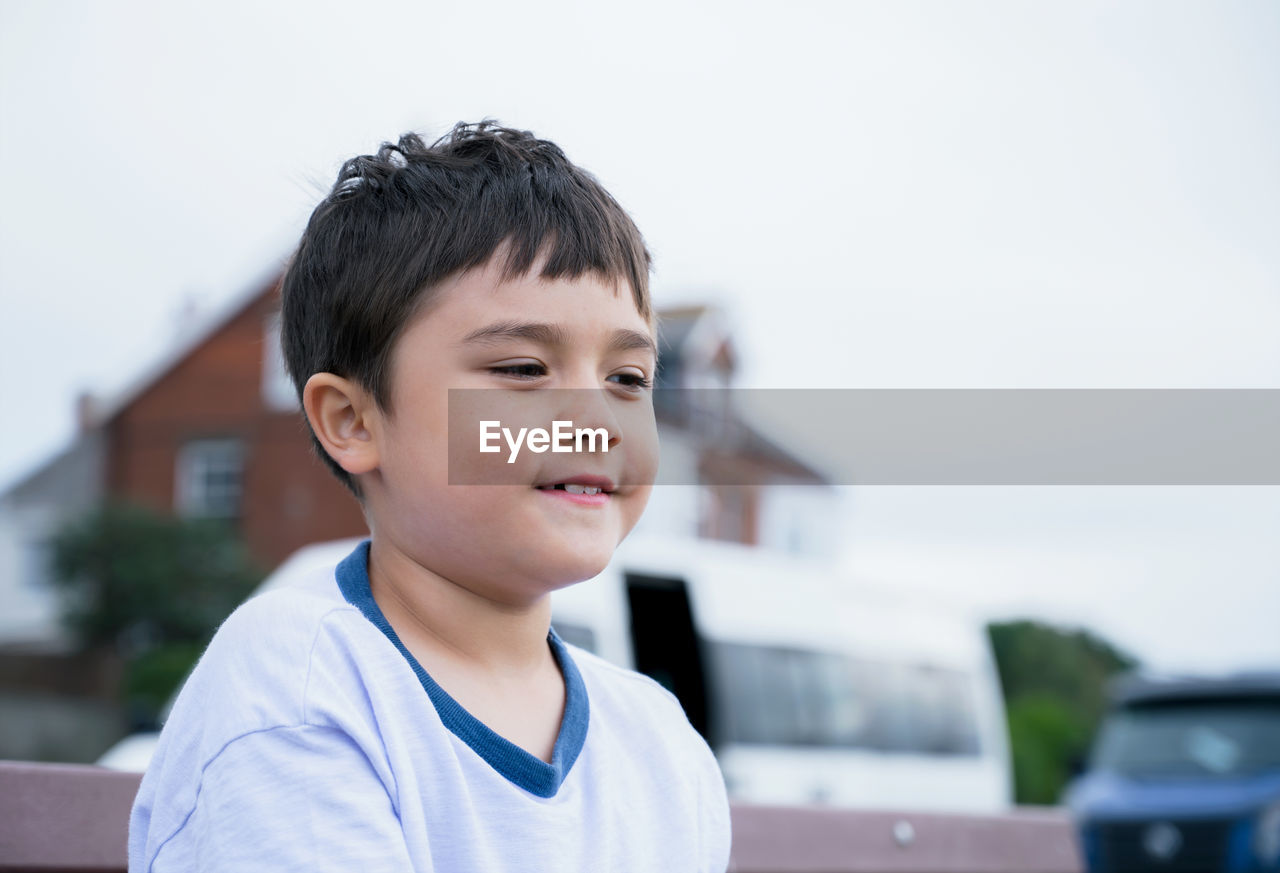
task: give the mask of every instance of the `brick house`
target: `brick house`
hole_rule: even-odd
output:
[[[104,493],[180,515],[229,518],[237,524],[252,555],[268,569],[308,542],[360,534],[367,529],[357,503],[311,453],[292,384],[284,374],[278,343],[278,279],[274,279],[249,296],[161,365],[124,397],[87,422],[101,431],[104,444]]]
[[[108,498],[128,500],[180,515],[228,518],[238,527],[252,555],[267,570],[307,543],[363,534],[368,529],[356,502],[312,453],[292,384],[285,375],[278,342],[278,274],[271,275],[179,343],[121,395],[106,402],[84,397],[79,402],[80,432],[73,445],[0,495],[0,604],[0,645],[53,643],[58,637],[54,604],[47,588],[43,541],[59,524]],[[701,438],[684,410],[657,408],[664,464],[690,471],[684,481],[701,487],[657,487],[641,524],[650,531],[724,539],[808,552],[833,550],[812,544],[834,535],[832,494],[820,474],[742,422],[735,423],[741,436],[728,453]],[[695,305],[661,312],[659,387],[716,388],[731,385],[736,354],[721,312]],[[737,476],[750,484],[725,485]]]

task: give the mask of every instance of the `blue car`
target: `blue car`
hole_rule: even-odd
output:
[[[1112,708],[1104,721],[1085,772],[1069,787],[1063,799],[1079,824],[1087,865],[1091,873],[1244,873],[1248,871],[1280,871],[1280,672],[1211,679],[1124,677],[1112,687]]]

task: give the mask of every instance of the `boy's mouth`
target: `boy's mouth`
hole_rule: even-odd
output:
[[[606,477],[582,475],[570,477],[566,479],[550,483],[535,486],[538,490],[549,491],[563,491],[571,494],[591,496],[606,494],[610,494],[615,490],[613,482]]]

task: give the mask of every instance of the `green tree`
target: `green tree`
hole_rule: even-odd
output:
[[[253,590],[263,576],[250,560],[234,529],[223,521],[176,519],[135,505],[110,504],[66,524],[51,540],[52,577],[62,597],[64,622],[85,648],[110,647],[126,661],[125,694],[138,722],[153,720],[161,705],[182,680],[224,618]]]
[[[1107,706],[1106,687],[1112,675],[1137,667],[1137,660],[1084,629],[1071,631],[1032,621],[1012,621],[988,626],[1005,699],[1015,777],[1015,796],[1018,803],[1056,803],[1070,776],[1072,762],[1083,758]]]

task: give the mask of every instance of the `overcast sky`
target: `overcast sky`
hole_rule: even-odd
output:
[[[656,301],[720,301],[736,329],[745,387],[1280,387],[1280,5],[1268,0],[1113,2],[648,3],[614,11],[596,3],[382,3],[367,9],[322,2],[143,3],[0,0],[0,161],[7,172],[0,204],[0,370],[5,378],[0,488],[70,441],[76,393],[117,391],[164,350],[184,309],[214,310],[280,264],[340,162],[410,128],[438,135],[454,122],[490,116],[554,139],[602,180],[635,217],[656,255]],[[1259,616],[1280,614],[1280,488],[1170,489],[875,489],[850,500],[850,563],[877,576],[945,589],[989,611],[1029,609],[1060,620],[1090,622],[1158,665],[1211,668],[1280,663],[1280,639]]]

